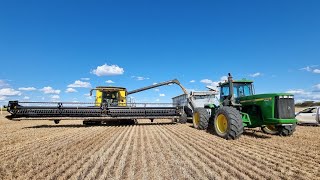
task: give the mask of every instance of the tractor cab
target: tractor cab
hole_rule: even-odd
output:
[[[234,81],[234,80],[230,83],[227,81],[224,82],[219,84],[220,90],[220,102],[224,102],[227,98],[228,99],[234,98],[235,102],[238,103],[239,103],[239,99],[242,97],[249,96],[253,95],[254,93],[253,81],[244,79],[242,80]],[[231,97],[231,92],[233,95],[233,97]],[[234,89],[233,90],[231,89],[230,88],[230,87]],[[233,85],[230,85],[231,84]]]

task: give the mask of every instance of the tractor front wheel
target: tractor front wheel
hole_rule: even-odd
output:
[[[201,130],[204,130],[208,128],[208,124],[210,116],[206,109],[204,108],[195,108],[193,115],[193,124],[194,128]]]
[[[222,106],[216,111],[214,121],[214,130],[216,135],[223,138],[228,140],[231,139],[237,139],[243,132],[243,125],[240,112],[236,109],[232,107],[224,106]]]
[[[266,125],[261,127],[262,132],[266,134],[277,135],[279,134],[278,129],[275,125]]]
[[[294,124],[292,125],[279,126],[271,125],[262,126],[261,128],[262,132],[267,133],[265,134],[277,135],[284,136],[288,136],[292,135],[295,130],[296,126],[296,124]]]

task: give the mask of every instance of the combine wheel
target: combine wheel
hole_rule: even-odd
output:
[[[183,112],[183,113],[179,118],[179,123],[183,124],[187,123],[187,114]]]
[[[296,124],[292,124],[294,125],[290,125],[280,126],[270,125],[262,126],[261,129],[264,133],[273,135],[288,136],[292,135],[295,130],[296,126]]]
[[[193,115],[193,124],[194,128],[202,130],[204,130],[208,128],[208,124],[210,116],[205,108],[195,108]]]
[[[59,124],[60,120],[54,120],[55,125],[56,124]]]
[[[85,125],[90,125],[88,126],[92,125],[91,126],[97,125],[101,125],[103,123],[100,121],[83,121],[84,126]]]
[[[214,130],[216,135],[223,138],[228,140],[231,139],[237,139],[243,132],[243,126],[240,112],[236,109],[232,107],[224,106],[216,110],[216,114],[214,120]]]

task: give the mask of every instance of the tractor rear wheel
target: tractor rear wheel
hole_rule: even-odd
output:
[[[237,139],[243,132],[243,125],[240,112],[236,109],[232,107],[224,106],[222,106],[216,111],[214,121],[214,130],[216,135],[223,138],[228,140],[231,139]]]
[[[262,126],[261,129],[264,133],[273,135],[288,136],[292,135],[295,130],[296,126],[296,124],[292,124],[294,125],[290,125],[280,126],[270,125]]]
[[[193,115],[193,124],[194,128],[201,130],[204,130],[208,128],[208,124],[210,116],[205,108],[195,108]]]

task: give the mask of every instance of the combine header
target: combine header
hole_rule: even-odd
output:
[[[90,95],[92,95],[92,91],[96,90],[96,98],[94,103],[82,103],[60,102],[55,103],[53,102],[27,102],[9,101],[7,109],[10,114],[12,114],[6,117],[11,120],[53,120],[57,125],[62,120],[83,120],[83,124],[100,124],[107,121],[117,120],[132,123],[137,119],[149,119],[153,122],[154,119],[168,119],[177,120],[185,113],[182,107],[174,106],[164,107],[162,103],[161,106],[154,106],[160,104],[143,104],[127,103],[127,95],[136,93],[161,86],[172,84],[178,84],[185,94],[188,94],[186,90],[177,79],[168,81],[164,82],[127,92],[126,88],[120,87],[104,87],[100,86],[90,91]],[[190,104],[193,108],[192,98],[190,96]]]

